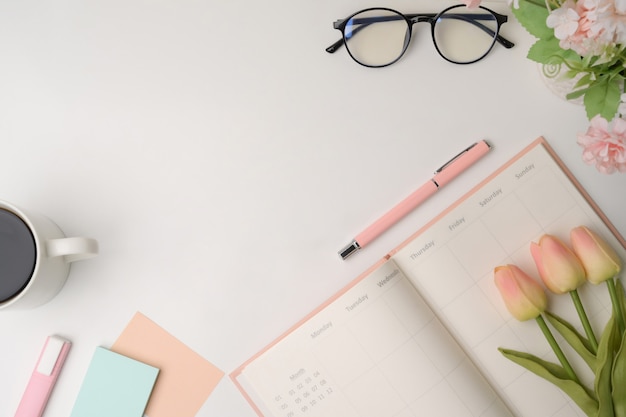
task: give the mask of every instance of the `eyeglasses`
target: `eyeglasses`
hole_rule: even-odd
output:
[[[346,18],[335,21],[332,26],[342,32],[342,38],[326,49],[327,53],[333,53],[345,45],[350,56],[358,63],[367,67],[385,67],[398,61],[406,51],[412,37],[412,28],[415,23],[426,22],[430,23],[433,42],[437,51],[445,60],[457,64],[469,64],[479,61],[490,52],[496,41],[508,49],[515,44],[499,35],[500,26],[506,22],[508,18],[482,6],[471,8],[461,4],[449,7],[438,13],[412,14],[403,14],[390,8],[370,8],[359,11]]]

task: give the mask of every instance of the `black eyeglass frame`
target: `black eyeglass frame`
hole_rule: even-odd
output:
[[[326,52],[333,53],[345,46],[351,58],[360,65],[371,68],[382,68],[393,64],[402,58],[409,46],[412,36],[413,25],[416,23],[428,22],[431,26],[431,35],[435,48],[441,57],[447,61],[455,64],[464,65],[474,63],[482,59],[491,52],[496,41],[509,50],[515,44],[499,34],[501,26],[508,21],[508,17],[483,6],[477,6],[496,18],[496,28],[495,32],[490,28],[474,20],[477,14],[467,14],[474,19],[468,19],[468,21],[494,37],[491,45],[483,55],[471,61],[463,62],[458,62],[450,59],[443,55],[435,40],[435,25],[439,18],[445,13],[455,8],[466,7],[464,4],[457,4],[446,8],[438,13],[427,13],[405,14],[391,8],[379,7],[367,8],[356,12],[345,18],[333,22],[333,27],[341,32],[342,36],[338,41],[326,48]],[[359,14],[376,10],[380,10],[394,13],[398,15],[397,19],[403,18],[407,24],[408,32],[403,49],[397,58],[388,63],[380,65],[371,65],[361,62],[351,53],[350,48],[346,46],[346,37],[345,30],[349,21]],[[358,32],[361,28],[367,27],[367,25],[362,25],[352,31],[352,36]],[[384,18],[390,18],[395,21],[396,16],[384,16]],[[381,18],[372,18],[379,22]]]

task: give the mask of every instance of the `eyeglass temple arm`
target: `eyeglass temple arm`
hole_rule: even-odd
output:
[[[447,18],[454,18],[466,21],[478,27],[493,37],[494,31],[476,20],[481,17],[492,16],[490,15],[464,14],[450,14],[442,17]],[[352,30],[352,37],[361,30],[371,24],[379,22],[399,20],[403,18],[399,16],[383,16],[377,17],[355,19],[353,23],[362,24]],[[345,42],[343,37],[325,49],[329,53],[333,53],[343,46]],[[513,47],[514,43],[498,34],[495,39],[506,48],[509,49]],[[424,17],[434,17],[434,14],[427,15],[423,14],[415,14],[406,16],[409,18]],[[344,20],[339,20],[334,23],[336,29]]]
[[[359,24],[360,26],[353,28],[351,32],[353,36],[363,29],[371,24],[380,22],[395,21],[403,19],[401,16],[379,16],[375,17],[369,17],[357,19],[353,19],[353,24]],[[341,38],[330,46],[326,48],[326,52],[331,53],[335,52],[345,44],[343,36]],[[346,19],[335,21],[333,25],[335,29],[339,29],[339,27]]]
[[[351,30],[351,36],[355,35],[363,29],[374,23],[400,20],[404,19],[400,16],[378,16],[376,17],[371,17],[355,19],[352,19],[354,24],[357,24],[361,26],[356,27]],[[337,41],[330,46],[326,48],[326,52],[331,53],[336,52],[339,48],[345,44],[344,38],[343,37]],[[340,24],[341,24],[346,20],[344,19],[336,21],[333,25],[335,29],[339,29]]]

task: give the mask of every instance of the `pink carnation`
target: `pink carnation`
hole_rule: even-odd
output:
[[[562,49],[571,49],[581,55],[600,55],[606,46],[606,43],[600,42],[599,29],[596,31],[592,30],[596,21],[598,13],[598,6],[597,2],[602,0],[582,0],[577,2],[573,0],[566,0],[561,6],[550,13],[546,21],[547,26],[555,30],[555,36],[560,40],[559,44]]]
[[[619,118],[614,119],[612,129],[609,125],[608,121],[598,115],[591,119],[590,126],[585,134],[579,134],[577,142],[583,149],[583,158],[584,162],[590,165],[595,165],[599,172],[606,174],[611,174],[617,171],[622,172],[626,172],[626,120]]]
[[[559,40],[560,47],[564,49],[572,49],[580,55],[587,56],[593,55],[602,56],[608,52],[610,48],[626,43],[626,2],[622,0],[566,0],[557,8],[551,11],[546,21],[547,26],[555,30],[555,35]]]

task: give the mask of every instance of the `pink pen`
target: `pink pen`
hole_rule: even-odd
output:
[[[339,254],[344,260],[351,255],[368,244],[431,196],[441,187],[447,184],[453,179],[477,161],[489,151],[491,147],[487,142],[483,140],[472,145],[461,152],[440,168],[436,170],[433,177],[401,202],[356,236],[351,243],[341,250]]]
[[[16,412],[15,417],[41,417],[43,413],[49,398],[71,346],[70,342],[62,338],[55,336],[49,336],[45,343],[36,366],[29,381],[20,403]]]

